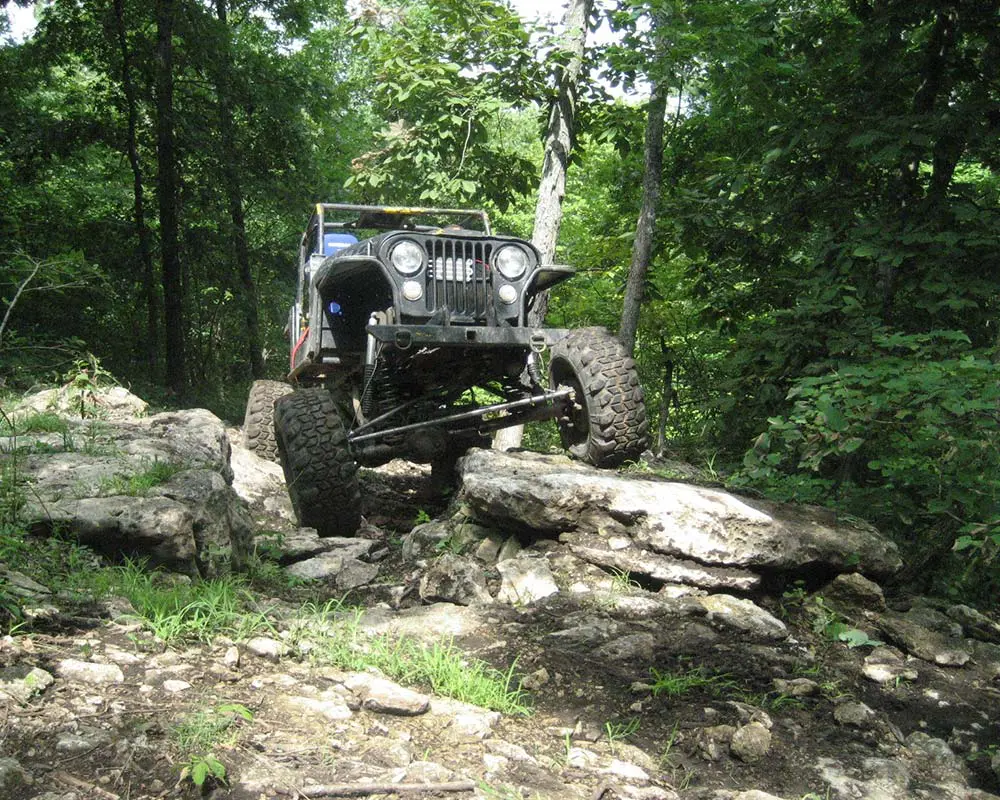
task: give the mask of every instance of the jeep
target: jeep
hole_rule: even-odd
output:
[[[318,204],[301,239],[296,296],[288,320],[290,368],[285,382],[256,381],[251,388],[244,426],[245,443],[252,451],[281,463],[299,525],[315,528],[321,536],[349,536],[360,526],[362,509],[357,466],[378,466],[396,457],[432,465],[432,476],[447,475],[463,452],[474,446],[489,447],[492,432],[531,421],[555,419],[563,445],[574,456],[598,467],[614,467],[639,456],[646,446],[648,425],[635,363],[609,331],[598,328],[571,330],[529,326],[528,314],[539,293],[572,276],[572,268],[541,263],[539,253],[527,240],[492,233],[487,213],[477,210],[383,207],[342,204]]]

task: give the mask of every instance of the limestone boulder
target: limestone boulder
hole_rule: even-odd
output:
[[[837,522],[831,512],[746,499],[717,489],[601,471],[559,456],[474,449],[460,461],[461,500],[480,522],[502,529],[519,529],[551,536],[570,532],[596,535],[605,539],[628,538],[629,547],[711,567],[737,568],[761,573],[800,572],[813,568],[836,572],[859,571],[874,578],[893,574],[902,566],[897,546],[869,525]],[[722,580],[714,576],[715,589]]]
[[[241,569],[251,551],[253,527],[245,505],[232,489],[231,448],[223,423],[205,408],[138,416],[146,406],[134,396],[118,397],[121,392],[108,390],[93,398],[100,415],[81,419],[72,415],[65,417],[67,429],[58,443],[34,448],[32,434],[20,435],[17,447],[25,450],[18,466],[27,488],[20,521],[36,536],[59,531],[108,556],[147,559],[150,564],[193,575],[212,576],[223,566]],[[23,400],[22,407],[60,412],[64,405],[52,391]]]

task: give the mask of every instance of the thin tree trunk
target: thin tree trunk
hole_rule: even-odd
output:
[[[543,163],[531,243],[539,250],[543,264],[553,264],[562,216],[562,203],[565,193],[567,166],[574,139],[577,87],[582,68],[588,23],[594,0],[570,0],[563,21],[566,35],[570,37],[567,47],[570,55],[566,65],[557,72],[558,95],[551,105],[544,143]],[[503,450],[519,447],[523,437],[523,425],[497,431],[494,437],[493,448]],[[528,325],[542,327],[548,309],[549,291],[543,291],[536,296],[528,317]]]
[[[221,162],[230,217],[232,242],[237,265],[241,289],[241,303],[243,310],[247,335],[246,340],[251,375],[254,379],[263,377],[265,371],[259,321],[257,292],[251,266],[245,224],[243,196],[239,176],[239,157],[232,116],[232,105],[229,75],[232,68],[232,60],[226,0],[215,0],[216,14],[221,26],[222,51],[216,71],[216,88],[222,149]]]
[[[674,364],[670,349],[667,344],[665,339],[661,334],[660,341],[661,354],[663,361],[663,374],[662,389],[659,407],[658,432],[656,454],[662,456],[666,448],[666,429],[669,418],[670,406],[674,392],[673,386]]]
[[[932,114],[940,97],[948,97],[947,64],[954,48],[957,26],[957,10],[951,6],[939,9],[924,50],[924,62],[921,69],[921,83],[914,96],[911,113],[918,119]],[[924,196],[921,184],[920,165],[927,159],[926,145],[914,144],[905,148],[900,170],[899,213],[901,220],[907,220]],[[907,261],[898,267],[885,259],[878,267],[882,298],[882,321],[890,325],[894,317],[894,305],[898,273],[901,266],[906,269]],[[944,191],[947,185],[934,187],[935,181],[944,180],[944,166],[939,159],[944,153],[934,153],[935,173],[932,177],[932,191]],[[954,132],[948,131],[943,136],[944,140],[952,136]],[[954,155],[956,165],[961,151]]]
[[[185,342],[183,318],[183,296],[182,273],[178,241],[177,170],[174,135],[173,80],[173,26],[175,14],[174,0],[156,0],[156,91],[158,184],[157,191],[160,226],[166,357],[166,384],[177,394],[183,394],[186,387]]]
[[[542,263],[553,263],[562,217],[562,204],[565,192],[567,166],[574,140],[578,81],[582,68],[588,23],[594,0],[570,0],[563,22],[568,41],[569,58],[565,66],[557,74],[558,94],[550,109],[544,145],[543,164],[535,215],[532,242],[541,253]],[[529,321],[533,326],[543,324],[548,305],[548,292],[544,292],[536,298]]]
[[[623,306],[622,321],[619,338],[630,355],[634,352],[646,276],[651,259],[662,173],[662,159],[664,120],[666,110],[667,86],[665,81],[659,80],[654,84],[648,106],[645,139],[644,173],[642,203],[637,223],[629,274]]]
[[[150,231],[145,220],[143,177],[137,142],[138,113],[135,88],[133,81],[123,0],[113,0],[117,36],[121,58],[121,81],[127,109],[127,128],[126,151],[133,177],[134,204],[133,214],[138,244],[139,258],[142,269],[142,281],[146,318],[144,350],[149,377],[155,380],[159,358],[159,307]]]

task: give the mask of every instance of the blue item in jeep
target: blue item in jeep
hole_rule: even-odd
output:
[[[328,256],[333,254],[351,244],[357,243],[358,239],[354,235],[346,233],[326,233],[323,237],[323,254]]]

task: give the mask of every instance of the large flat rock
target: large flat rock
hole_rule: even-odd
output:
[[[480,520],[496,526],[535,531],[549,535],[573,531],[605,537],[627,537],[636,548],[716,567],[735,567],[759,572],[792,571],[820,567],[837,572],[858,571],[877,578],[898,571],[902,563],[896,545],[869,525],[838,523],[831,511],[750,500],[720,490],[599,470],[556,456],[474,449],[460,461],[461,499]]]

